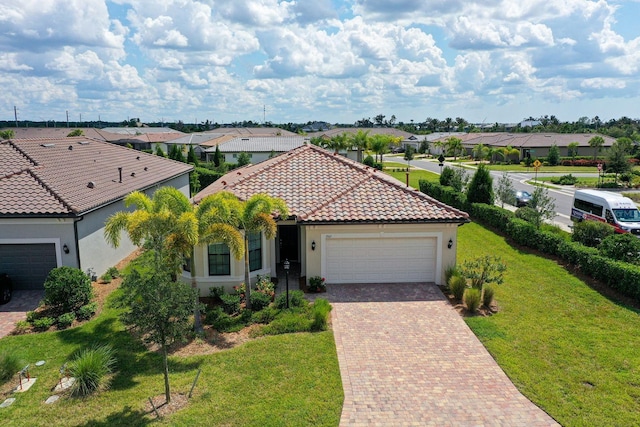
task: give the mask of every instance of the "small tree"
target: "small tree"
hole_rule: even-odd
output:
[[[237,157],[237,164],[239,167],[247,165],[250,163],[250,159],[249,155],[245,152],[240,152]]]
[[[224,159],[221,153],[218,145],[216,145],[216,148],[213,159],[213,162],[216,167],[221,167],[219,166],[223,163]]]
[[[465,262],[461,268],[461,272],[463,276],[470,280],[471,287],[480,290],[482,290],[485,284],[492,283],[501,284],[503,281],[503,275],[506,270],[506,266],[498,256],[488,256],[481,257]]]
[[[7,140],[15,137],[15,132],[11,129],[6,129],[8,130],[4,130],[0,131],[0,139],[4,139]]]
[[[558,145],[554,144],[550,147],[549,152],[547,158],[547,162],[548,162],[550,166],[554,166],[558,165],[560,156]]]
[[[594,148],[594,161],[601,150],[603,145],[605,141],[604,141],[603,137],[599,136],[593,136],[588,142],[590,146],[590,147]]]
[[[83,130],[79,129],[74,129],[74,130],[70,132],[67,136],[68,137],[72,137],[83,136]]]
[[[163,151],[159,144],[157,144],[155,148],[155,154],[158,156],[162,157],[166,157],[166,155]]]
[[[497,186],[495,190],[495,194],[501,204],[501,206],[503,209],[505,203],[515,206],[516,192],[511,179],[509,177],[507,172],[503,172],[503,173],[497,184]]]
[[[191,318],[193,314],[197,291],[186,284],[171,281],[168,274],[156,271],[148,275],[143,275],[134,269],[125,279],[122,284],[122,294],[116,303],[119,307],[125,309],[121,316],[123,323],[136,329],[147,343],[154,343],[160,346],[163,362],[165,393],[166,402],[170,403],[171,397],[169,380],[168,347],[173,343],[184,340],[192,327]]]
[[[627,172],[631,170],[631,165],[628,161],[626,149],[622,143],[616,142],[612,146],[607,153],[607,172],[614,172],[616,183],[618,174],[622,174]]]
[[[192,164],[196,166],[198,166],[198,161],[193,145],[190,145],[189,148],[187,155],[187,163]]]
[[[421,141],[421,142],[418,149],[418,153],[420,154],[424,154],[428,153],[429,149],[429,143],[425,136],[425,138]]]
[[[407,162],[407,171],[409,171],[410,167],[410,161],[414,159],[414,150],[412,146],[408,145],[407,146],[405,150],[404,156],[404,160],[408,161]]]
[[[546,188],[542,187],[536,187],[533,193],[532,193],[530,202],[528,206],[537,213],[534,223],[538,229],[541,225],[546,220],[552,220],[555,216],[555,201],[550,197]]]
[[[484,164],[480,164],[477,169],[470,182],[467,189],[467,199],[469,203],[483,203],[492,205],[494,203],[493,184],[493,180],[488,169]]]
[[[569,143],[567,147],[568,155],[570,157],[574,160],[578,153],[579,142],[572,142],[570,143]]]

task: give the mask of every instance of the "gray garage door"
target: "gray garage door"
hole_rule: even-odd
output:
[[[0,273],[6,273],[10,275],[15,289],[20,290],[39,290],[44,289],[43,284],[50,270],[57,267],[55,251],[55,246],[52,242],[51,244],[10,244],[0,245]]]

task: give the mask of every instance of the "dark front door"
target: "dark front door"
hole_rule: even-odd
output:
[[[298,227],[294,225],[282,225],[278,227],[280,256],[280,263],[286,259],[290,261],[299,261],[298,250]]]

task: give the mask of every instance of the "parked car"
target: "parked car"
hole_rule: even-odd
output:
[[[11,299],[13,289],[12,282],[8,274],[2,273],[4,274],[0,274],[0,304],[4,304],[8,303]]]
[[[516,194],[516,207],[521,207],[526,206],[530,203],[531,199],[531,194],[526,191],[517,191]]]

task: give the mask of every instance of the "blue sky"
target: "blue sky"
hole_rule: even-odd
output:
[[[71,120],[120,120],[138,116],[143,122],[206,121],[224,123],[247,120],[281,123],[323,120],[335,123],[348,123],[382,114],[404,122],[461,117],[475,123],[517,122],[530,116],[555,115],[561,120],[574,121],[581,117],[608,119],[626,116],[636,119],[640,95],[640,1],[591,0],[429,0],[290,0],[0,0],[0,82],[4,92],[0,100],[0,118],[12,121],[15,105],[19,119],[65,121],[67,110]]]

